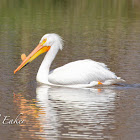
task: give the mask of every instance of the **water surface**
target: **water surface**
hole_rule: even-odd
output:
[[[43,0],[39,1],[31,0],[19,0],[10,1],[0,0],[0,43],[1,49],[0,54],[0,70],[1,74],[0,87],[0,137],[5,140],[18,139],[42,139],[53,140],[64,139],[68,140],[73,139],[82,139],[129,140],[136,140],[140,139],[140,83],[140,13],[140,2],[137,0],[120,0],[116,1],[108,0],[93,0],[73,0],[69,1],[59,0]],[[51,69],[61,66],[72,61],[89,58],[107,64],[111,71],[115,72],[117,76],[121,77],[126,80],[126,84],[118,86],[108,87],[97,87],[89,89],[78,89],[51,87],[44,85],[38,85],[35,78],[38,69],[44,55],[40,56],[29,65],[15,75],[13,73],[16,67],[21,63],[20,56],[23,53],[29,54],[36,46],[42,36],[47,33],[56,33],[63,37],[64,41],[64,50],[59,52],[51,67]],[[26,122],[22,124],[2,124],[4,116],[10,116],[9,119],[15,119],[19,113],[24,113],[19,117]]]

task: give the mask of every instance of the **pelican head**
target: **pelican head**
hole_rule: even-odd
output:
[[[18,71],[22,69],[24,67],[31,62],[41,54],[49,51],[52,49],[59,50],[59,49],[62,50],[63,46],[63,42],[62,38],[58,35],[54,33],[49,33],[51,34],[45,34],[41,39],[39,43],[35,49],[26,57],[26,55],[24,54],[21,55],[22,62],[18,68],[14,71],[14,74]]]
[[[45,34],[41,39],[39,43],[41,43],[45,40],[47,41],[45,42],[44,42],[43,46],[54,46],[55,43],[55,47],[58,47],[58,49],[62,50],[63,46],[63,41],[61,37],[57,34],[53,33],[49,33],[51,34]]]

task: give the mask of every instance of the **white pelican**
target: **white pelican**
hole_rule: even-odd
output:
[[[89,59],[74,61],[76,62],[71,62],[65,65],[55,69],[51,71],[49,71],[49,69],[55,57],[59,50],[59,49],[62,50],[63,46],[63,41],[59,35],[53,33],[49,34],[45,34],[41,39],[37,47],[26,57],[25,53],[21,55],[22,62],[21,65],[13,72],[15,73],[21,69],[41,54],[45,52],[47,52],[42,62],[37,74],[36,79],[39,82],[50,85],[62,86],[73,87],[83,88],[90,87],[97,85],[109,85],[124,81],[124,80],[119,77],[116,76],[115,73],[111,72],[104,63],[100,63]]]

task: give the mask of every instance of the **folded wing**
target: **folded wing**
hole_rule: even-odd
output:
[[[110,79],[117,79],[117,76],[112,72],[108,69],[104,63],[100,63],[92,60],[87,59],[85,60],[81,60],[69,63],[50,72],[48,79],[50,83],[62,85],[67,85],[84,84],[88,84],[93,81],[99,81],[103,82]]]

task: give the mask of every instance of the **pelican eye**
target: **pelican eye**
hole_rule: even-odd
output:
[[[43,45],[47,40],[48,39],[43,39],[42,43],[40,44]]]
[[[46,42],[47,40],[48,39],[44,39],[43,42]]]

